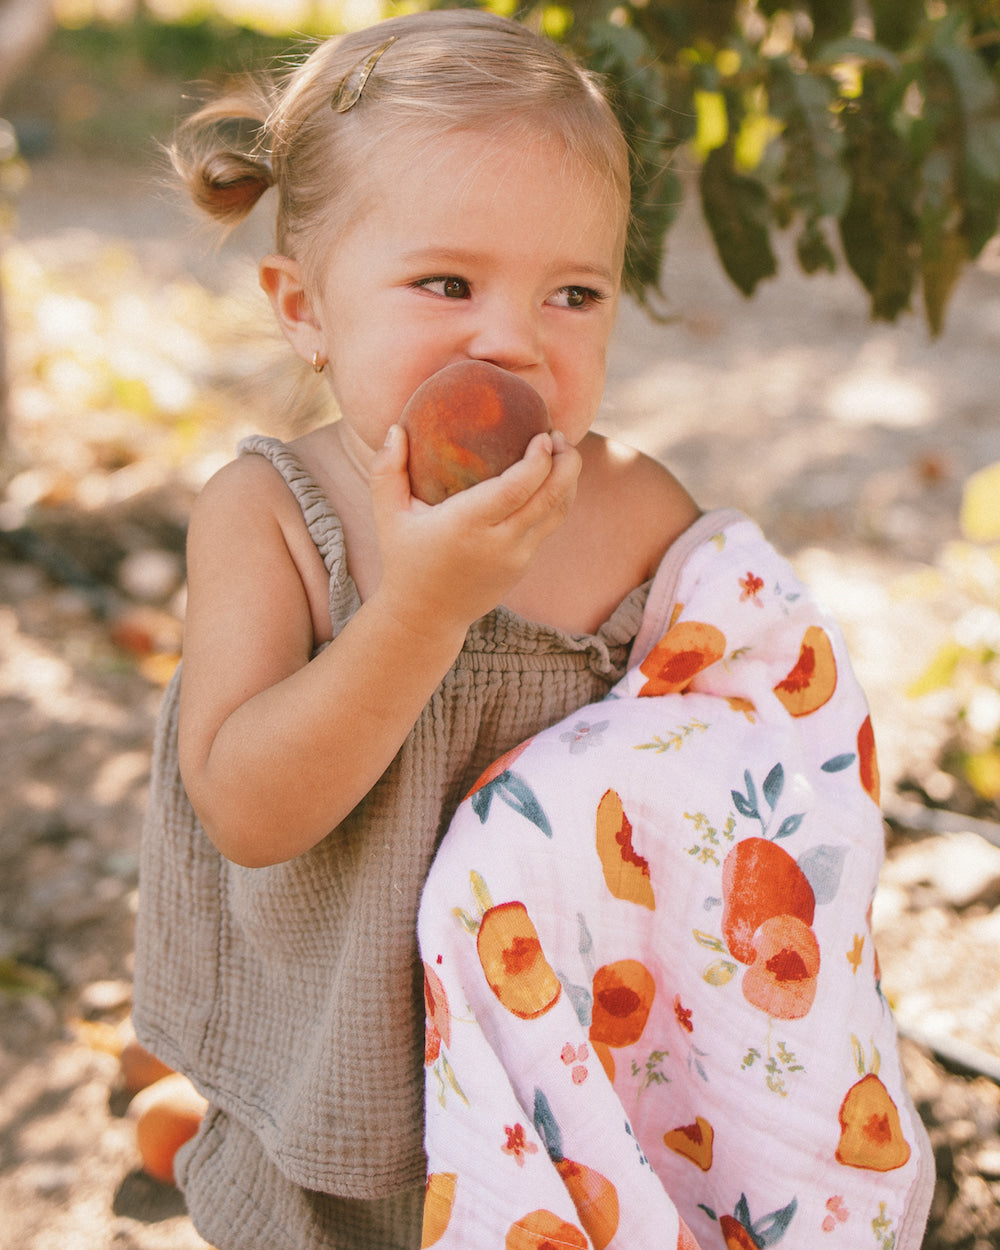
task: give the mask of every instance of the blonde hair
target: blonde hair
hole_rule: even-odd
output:
[[[622,131],[597,79],[552,44],[515,22],[474,9],[452,9],[402,16],[319,43],[303,63],[280,76],[249,79],[231,93],[203,107],[184,123],[170,155],[195,204],[228,227],[244,219],[267,189],[277,188],[276,243],[278,250],[297,257],[307,268],[348,223],[364,211],[371,172],[392,136],[402,137],[413,150],[425,139],[450,131],[481,131],[501,136],[527,129],[560,136],[571,156],[582,161],[607,187],[621,215],[623,248],[629,212],[629,154]],[[392,38],[371,69],[356,104],[339,113],[332,105],[346,82],[356,84],[363,67]]]

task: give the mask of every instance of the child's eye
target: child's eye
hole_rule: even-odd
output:
[[[453,276],[439,276],[419,281],[416,285],[421,288],[450,299],[465,299],[469,297],[470,291],[468,282],[461,278]]]
[[[585,307],[593,303],[598,303],[606,298],[602,292],[592,288],[581,286],[567,286],[556,292],[550,302],[559,307],[574,309]]]

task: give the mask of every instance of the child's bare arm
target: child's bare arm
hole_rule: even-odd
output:
[[[405,470],[405,436],[385,449],[373,471],[372,495],[384,564],[380,585],[329,647],[313,658],[313,618],[303,577],[316,552],[302,541],[303,527],[296,503],[279,477],[263,461],[246,468],[240,460],[208,485],[194,510],[189,537],[189,602],[181,696],[179,762],[187,791],[209,836],[224,855],[248,867],[280,862],[310,849],[348,814],[386,769],[461,647],[469,624],[496,604],[523,573],[539,544],[564,516],[573,494],[580,458],[557,437],[554,455],[546,435],[539,438],[522,461],[505,475],[432,509],[410,500]]]

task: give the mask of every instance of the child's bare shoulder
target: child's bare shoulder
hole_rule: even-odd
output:
[[[247,454],[227,463],[208,480],[196,499],[191,512],[188,536],[189,574],[203,571],[217,584],[231,584],[243,579],[282,588],[290,576],[304,587],[318,637],[328,629],[328,576],[321,556],[310,535],[298,502],[279,471],[263,456]]]
[[[690,494],[664,465],[648,455],[614,439],[591,434],[580,445],[594,515],[601,517],[603,525],[635,548],[649,575],[654,572],[667,549],[700,516],[700,510]]]

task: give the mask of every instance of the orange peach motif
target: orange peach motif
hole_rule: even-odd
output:
[[[701,1116],[696,1116],[694,1123],[673,1129],[664,1134],[663,1141],[668,1148],[693,1162],[705,1173],[711,1169],[713,1158],[714,1131],[710,1123]]]
[[[560,996],[561,984],[545,957],[535,928],[523,903],[513,901],[494,906],[483,914],[477,937],[477,951],[487,982],[499,1001],[508,1011],[522,1019],[533,1019],[550,1010]]]
[[[526,749],[532,740],[528,739],[506,752],[487,767],[464,797],[467,799],[505,772],[510,766]]]
[[[557,1160],[555,1165],[573,1201],[583,1228],[591,1240],[594,1250],[604,1250],[614,1237],[618,1228],[620,1215],[618,1194],[615,1187],[605,1176],[593,1169],[567,1159]]]
[[[598,968],[593,981],[593,1011],[590,1029],[590,1041],[619,1049],[634,1044],[641,1036],[646,1024],[655,993],[655,982],[648,970],[639,961],[626,959]]]
[[[742,839],[729,851],[724,862],[722,879],[723,897],[722,932],[732,957],[745,964],[752,964],[758,955],[753,937],[763,922],[779,915],[793,916],[808,926],[812,924],[815,907],[815,895],[807,878],[791,855],[776,843],[760,837]]]
[[[763,922],[754,935],[755,958],[743,977],[742,992],[749,1003],[771,1016],[782,1019],[797,1019],[806,1015],[811,1008],[815,997],[820,960],[819,945],[810,927],[792,915],[780,915]]]
[[[562,1219],[551,1211],[540,1209],[527,1214],[513,1224],[508,1231],[505,1241],[505,1250],[588,1250],[589,1244],[588,1237],[575,1226]]]
[[[696,675],[725,656],[726,644],[725,636],[714,625],[692,621],[682,621],[672,627],[654,647],[640,665],[640,670],[647,679],[638,695],[651,697],[680,692],[687,688]]]
[[[728,1215],[721,1215],[720,1220],[720,1226],[725,1242],[726,1250],[760,1250],[760,1246],[743,1225],[733,1217]]]
[[[904,1137],[897,1108],[880,1078],[869,1072],[851,1087],[844,1099],[839,1112],[841,1133],[836,1155],[838,1162],[847,1166],[882,1172],[894,1170],[905,1165],[910,1157],[910,1148]]]
[[[679,1231],[676,1250],[700,1250],[700,1247],[693,1234],[683,1219],[679,1219]]]
[[[598,804],[596,820],[596,844],[606,884],[613,897],[652,909],[656,908],[650,877],[648,861],[634,850],[632,842],[632,826],[624,810],[621,798],[614,790],[608,790]]]
[[[880,778],[874,734],[870,716],[867,716],[861,726],[857,736],[857,747],[861,785],[876,804],[880,803]]]
[[[443,984],[431,966],[424,961],[424,991],[426,1026],[425,1031],[425,1064],[433,1063],[438,1056],[442,1041],[445,1046],[450,1046],[450,1013],[446,994]]]
[[[827,703],[836,689],[837,673],[835,657],[828,635],[819,626],[811,626],[805,631],[797,661],[785,678],[774,687],[774,693],[792,716],[799,717],[812,714]]]
[[[426,1250],[437,1243],[446,1231],[451,1218],[457,1182],[457,1173],[430,1173],[426,1183],[421,1242],[421,1250]]]

